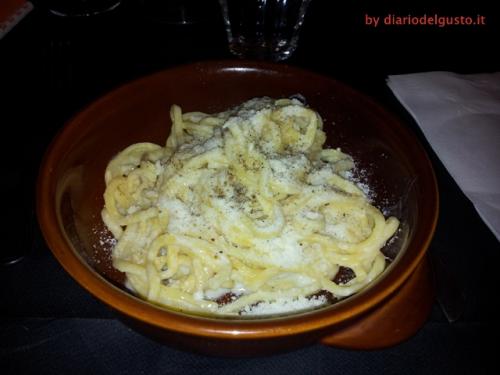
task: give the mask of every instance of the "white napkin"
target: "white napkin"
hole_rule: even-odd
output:
[[[500,242],[500,72],[488,74],[461,75],[449,72],[426,72],[422,73],[389,76],[387,82],[392,91],[413,117],[422,130],[434,151],[465,194],[472,202],[480,216]]]

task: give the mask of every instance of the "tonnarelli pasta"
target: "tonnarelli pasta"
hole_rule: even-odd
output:
[[[385,218],[379,210],[371,205],[364,192],[346,177],[354,166],[351,157],[337,149],[322,148],[326,139],[320,115],[295,99],[256,98],[222,113],[183,112],[176,104],[171,109],[172,129],[164,147],[150,143],[137,143],[126,148],[110,161],[105,173],[106,189],[102,218],[118,242],[113,250],[113,266],[126,274],[129,287],[145,299],[160,305],[183,311],[221,315],[285,313],[326,304],[325,294],[340,299],[359,291],[377,277],[385,268],[385,258],[380,250],[397,229],[400,222],[394,217]],[[349,270],[349,280],[336,279],[340,270]]]

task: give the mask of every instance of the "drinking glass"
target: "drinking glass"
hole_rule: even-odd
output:
[[[47,5],[50,12],[55,15],[66,17],[83,17],[95,15],[107,12],[113,10],[121,4],[121,0],[49,0]]]
[[[278,61],[284,60],[290,57],[296,49],[299,38],[299,33],[305,17],[307,8],[311,0],[219,0],[221,7],[227,35],[230,51],[235,55],[242,58],[264,59]]]

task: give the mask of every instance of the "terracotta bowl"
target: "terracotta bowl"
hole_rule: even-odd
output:
[[[201,63],[173,68],[138,80],[121,87],[96,101],[68,122],[49,147],[42,164],[38,181],[37,210],[39,221],[48,246],[66,271],[85,289],[117,312],[119,317],[135,328],[169,345],[216,355],[262,355],[291,349],[317,342],[353,349],[374,349],[396,344],[414,334],[425,322],[433,300],[432,286],[425,255],[434,231],[438,214],[438,191],[432,167],[422,147],[405,126],[373,101],[348,87],[324,76],[283,65],[235,61]],[[376,194],[375,204],[401,219],[401,233],[386,251],[393,260],[386,270],[369,288],[341,302],[316,311],[282,317],[262,319],[229,319],[197,317],[160,308],[133,296],[123,287],[124,275],[113,269],[110,259],[111,247],[105,236],[106,231],[100,217],[103,200],[105,166],[113,155],[130,144],[144,141],[164,143],[170,128],[169,108],[174,102],[187,111],[218,112],[255,96],[287,97],[295,94],[303,94],[309,105],[320,113],[324,120],[329,146],[338,146],[353,156]]]

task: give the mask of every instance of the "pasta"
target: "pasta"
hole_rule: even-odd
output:
[[[338,149],[323,148],[326,139],[321,116],[295,99],[273,99],[265,97],[252,99],[237,107],[212,115],[200,112],[183,113],[177,105],[171,106],[172,129],[164,147],[151,143],[137,143],[126,148],[110,161],[105,172],[106,189],[104,195],[103,221],[117,241],[112,253],[114,267],[126,274],[128,286],[143,298],[162,306],[193,313],[222,315],[287,313],[323,305],[329,297],[340,299],[350,296],[369,284],[385,269],[385,258],[380,250],[396,231],[400,222],[394,217],[385,218],[379,210],[371,205],[366,195],[348,176],[354,165],[352,158]],[[346,270],[351,274],[347,281],[335,276]]]

